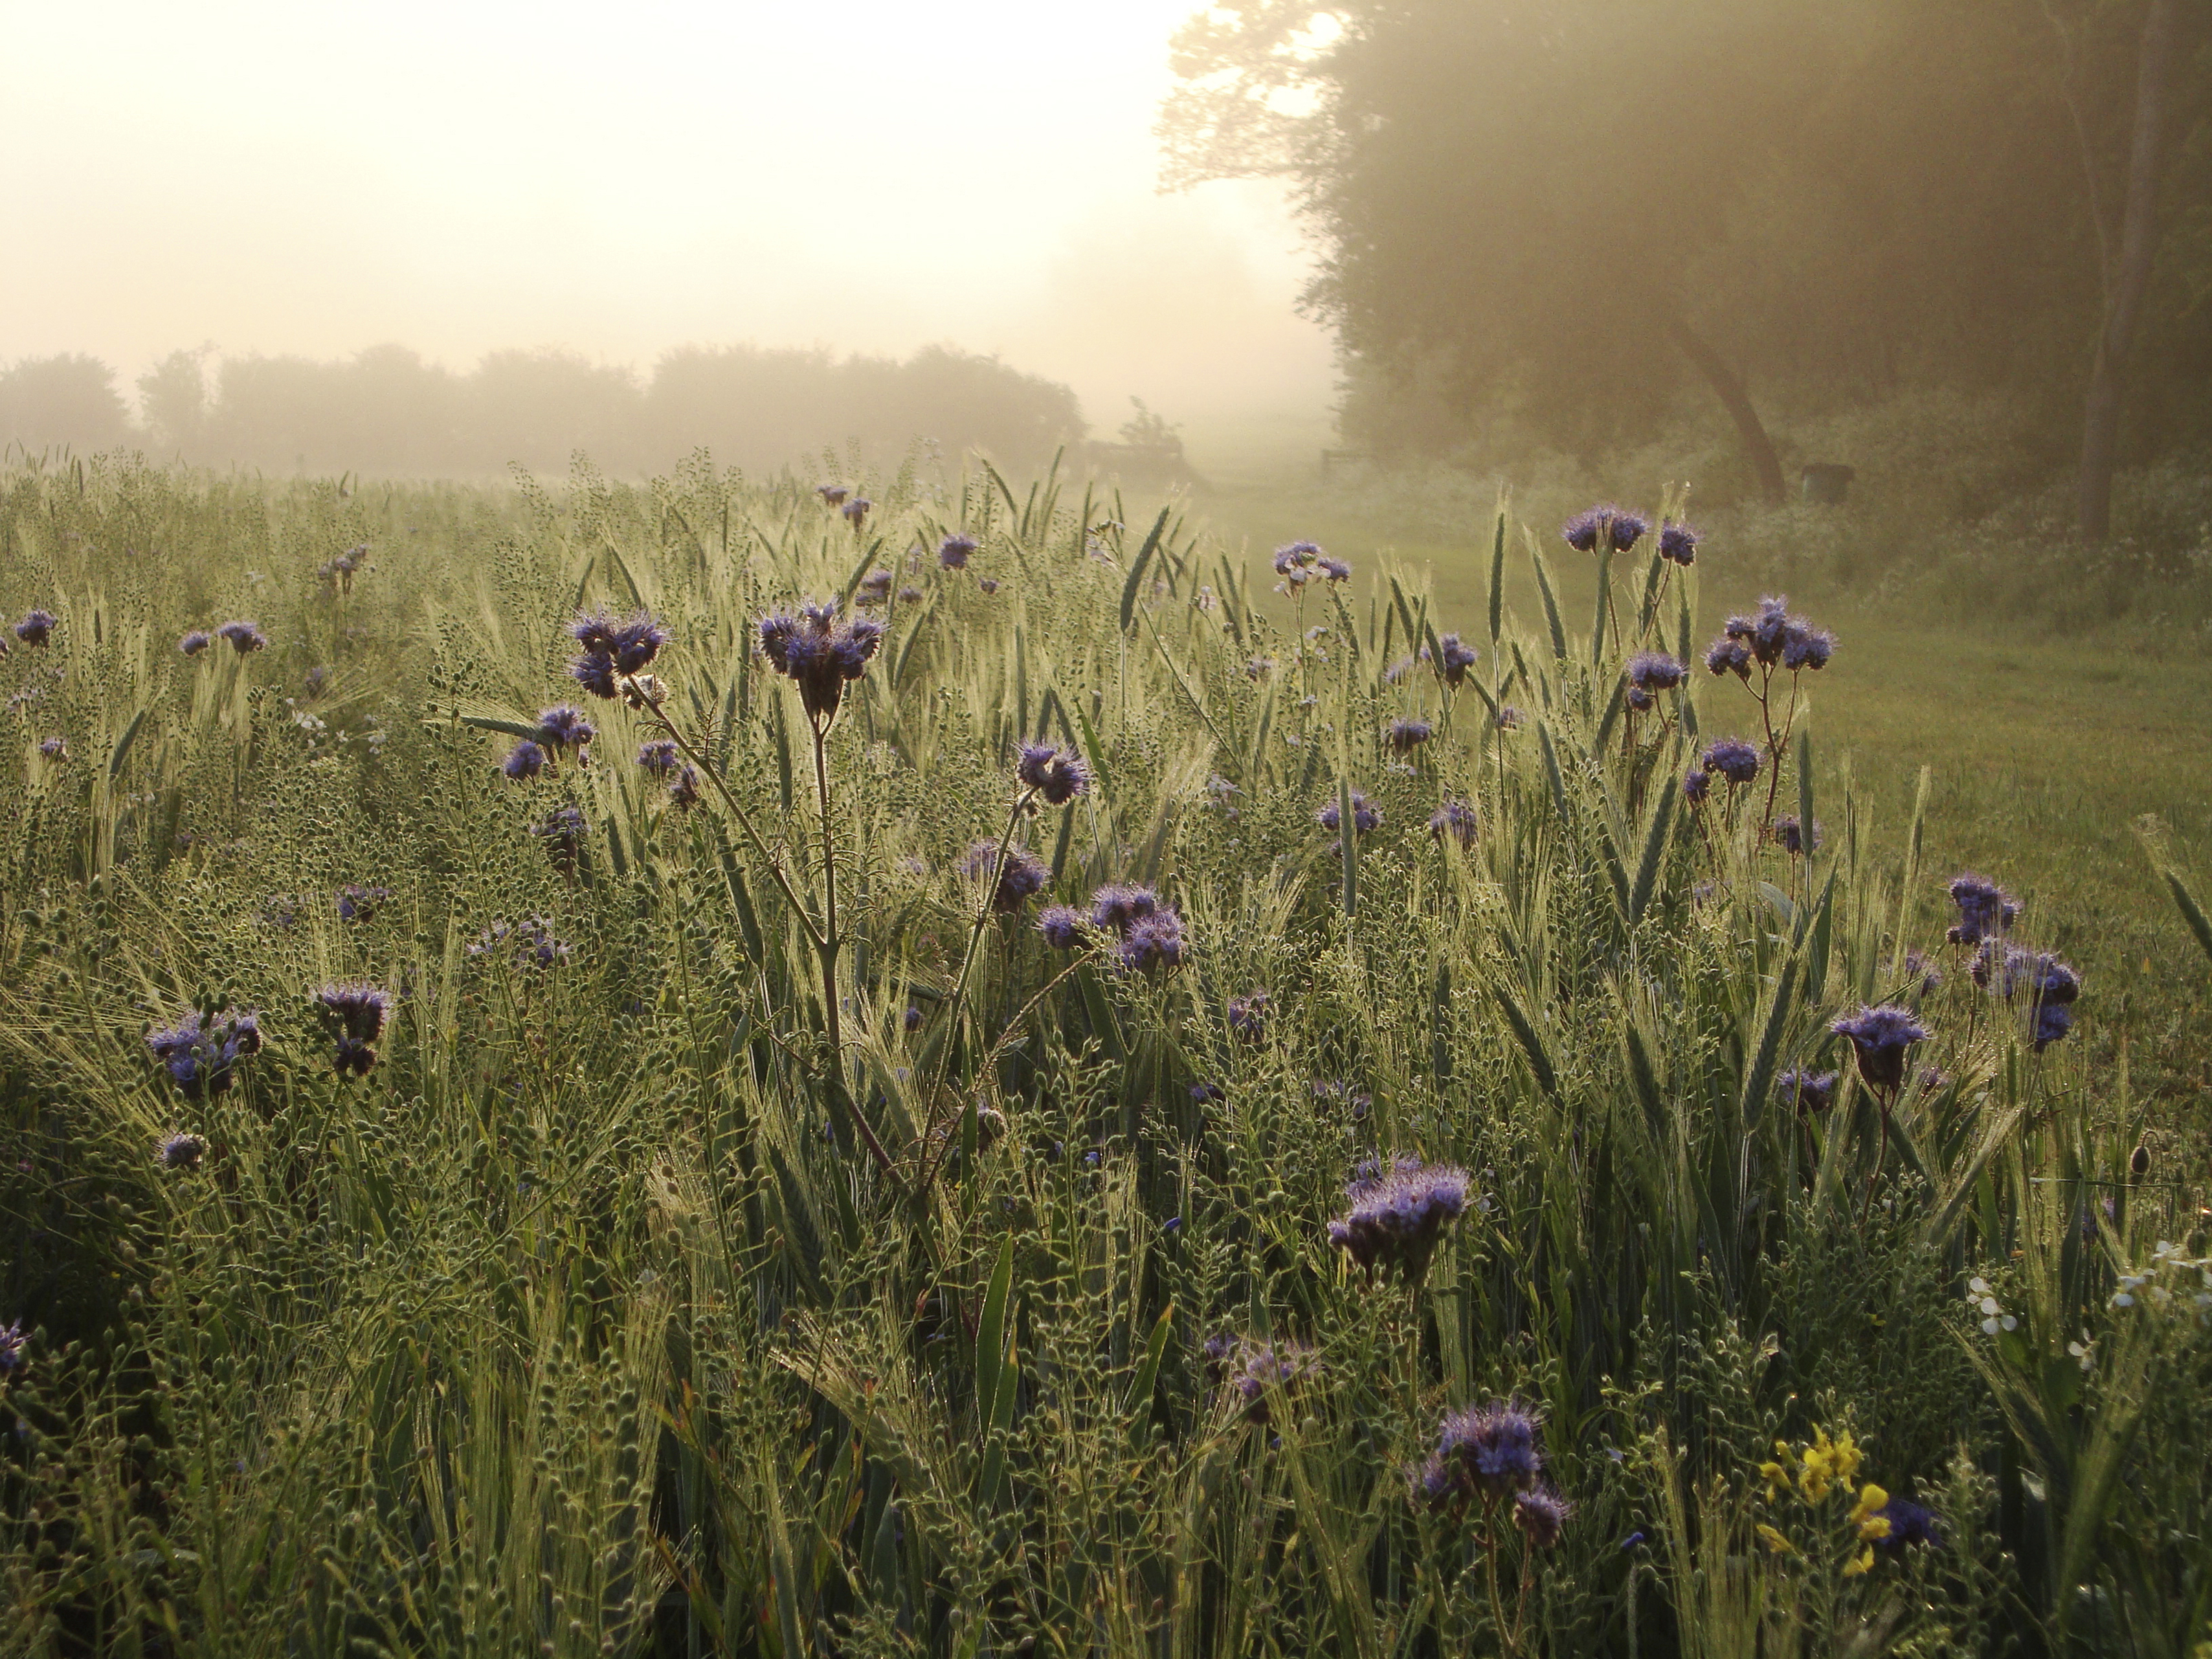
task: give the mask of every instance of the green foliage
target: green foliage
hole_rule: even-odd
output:
[[[2202,1624],[2206,1327],[2195,1300],[2200,1190],[2134,1163],[2143,1108],[2081,1040],[2034,1050],[2021,1013],[1955,971],[1929,990],[1902,957],[1942,947],[1930,871],[1882,854],[1864,795],[1821,780],[1829,840],[1794,859],[1765,834],[1773,801],[1810,806],[1809,747],[1778,714],[1759,787],[1680,799],[1698,732],[1761,729],[1740,684],[1703,678],[1644,715],[1623,714],[1622,659],[1695,621],[1695,580],[1622,556],[1612,608],[1547,599],[1532,632],[1493,575],[1457,630],[1489,647],[1456,686],[1437,670],[1446,607],[1405,570],[1298,586],[1271,611],[1180,514],[917,464],[865,483],[874,507],[858,529],[798,483],[751,484],[700,458],[640,489],[579,467],[561,492],[250,485],[106,463],[4,482],[0,604],[61,620],[3,659],[14,804],[0,823],[0,1220],[10,1231],[1,1312],[30,1335],[0,1389],[21,1428],[0,1462],[0,1561],[24,1652],[1421,1653],[2095,1652],[2127,1633],[2183,1652]],[[1821,1498],[1835,1551],[1784,1562],[1757,1542],[1771,1444],[1849,1425],[1881,1487],[1936,1511],[1945,1540],[1860,1567],[1865,1492]],[[1419,1277],[1364,1276],[1326,1233],[1359,1160],[1405,1155],[1468,1170],[1470,1198]],[[1430,1502],[1415,1482],[1448,1411],[1512,1398],[1540,1413],[1546,1479],[1575,1505],[1554,1547],[1497,1494]],[[760,616],[862,583],[890,570],[881,645],[829,716],[760,656]],[[1033,915],[1111,883],[1146,884],[1181,914],[1181,961],[1132,969],[1103,929],[1056,949]],[[598,605],[650,609],[671,640],[628,702],[582,695],[566,625]],[[258,1010],[262,1039],[221,1089],[181,1090],[143,1035],[222,1008]],[[1901,1090],[1861,1085],[1830,1023],[1867,1000],[1911,1006],[1933,1030]],[[396,996],[366,1075],[337,1073],[317,988],[358,980]],[[499,760],[556,703],[583,705],[598,736],[520,781]],[[1024,741],[1079,753],[1091,788],[1052,806],[1013,771]],[[235,617],[259,623],[266,649],[179,653],[179,635]],[[1050,873],[1026,907],[998,908],[993,861],[1018,849]],[[677,742],[699,786],[690,804],[631,757],[646,741]],[[1776,1082],[1801,1066],[1844,1073],[1826,1111],[1800,1109]],[[1475,809],[1472,838],[1427,831],[1446,799]],[[364,919],[337,910],[344,884],[389,889]],[[1418,716],[1435,735],[1401,754],[1385,732]],[[964,570],[934,557],[953,532],[979,543]],[[1264,1020],[1232,1025],[1229,1001],[1265,990]],[[184,1131],[202,1155],[166,1168],[160,1139]]]

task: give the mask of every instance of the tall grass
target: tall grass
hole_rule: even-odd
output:
[[[23,1652],[1505,1653],[2186,1652],[2205,1637],[2206,1338],[2194,1177],[2138,1158],[2144,1115],[2125,1076],[1973,983],[1913,818],[1891,860],[1858,790],[1821,787],[1796,737],[1765,747],[1759,784],[1686,803],[1680,780],[1714,738],[1762,732],[1741,685],[1705,677],[1630,719],[1624,659],[1704,646],[1696,581],[1625,556],[1581,629],[1552,582],[1524,628],[1503,583],[1540,556],[1500,522],[1483,607],[1448,616],[1405,570],[1304,583],[1273,607],[1173,511],[920,467],[856,482],[874,503],[857,529],[794,481],[749,482],[700,460],[642,489],[592,474],[503,494],[245,483],[114,465],[10,477],[0,499],[0,601],[59,619],[3,659],[17,787],[0,835],[0,1086],[8,1116],[6,1319],[21,1318],[0,1559]],[[1465,1169],[1473,1191],[1422,1275],[1363,1274],[1327,1237],[1357,1163],[1400,1155]],[[1414,1484],[1449,1411],[1502,1400],[1539,1417],[1545,1476],[1574,1506],[1555,1547],[1479,1480],[1432,1502]],[[823,721],[758,653],[757,619],[807,599],[856,601],[886,569],[883,644]],[[661,699],[592,700],[566,674],[571,618],[600,605],[659,619]],[[1143,884],[1181,915],[1181,960],[1126,966],[1109,928],[1056,949],[1034,919],[1111,884]],[[149,1027],[252,1008],[263,1042],[191,1098],[146,1048]],[[1869,1002],[1910,1009],[1929,1030],[1899,1088],[1865,1085],[1831,1023]],[[317,988],[361,980],[397,999],[366,1076],[337,1075]],[[597,739],[519,782],[499,761],[558,702],[585,705]],[[1054,807],[1016,778],[1024,741],[1079,757],[1091,787]],[[1869,1485],[1932,1511],[1940,1544],[1869,1538]],[[178,637],[228,618],[258,622],[269,647],[180,654]],[[1045,866],[1044,891],[1003,911],[992,872],[1015,849]],[[631,756],[674,740],[700,775],[689,805]],[[1768,796],[1827,835],[1802,858],[1770,836]],[[1816,1481],[1801,1449],[1850,1434],[1858,1466]],[[1437,672],[1449,632],[1480,653],[1456,685]],[[1473,809],[1474,834],[1429,831],[1447,801]],[[956,532],[980,544],[964,570],[935,552]],[[184,1132],[204,1147],[173,1169],[159,1143]],[[344,921],[346,884],[388,893]],[[1838,1073],[1816,1110],[1801,1073]]]

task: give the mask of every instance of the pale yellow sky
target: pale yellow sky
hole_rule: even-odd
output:
[[[1195,0],[941,0],[927,6],[847,0],[808,4],[380,0],[380,4],[0,0],[0,155],[6,156],[6,249],[0,252],[0,360],[78,349],[107,358],[130,380],[173,347],[335,356],[394,339],[459,368],[496,347],[560,345],[644,369],[667,346],[743,340],[891,352],[946,340],[1073,383],[1099,428],[1118,424],[1133,392],[1174,416],[1318,413],[1328,401],[1328,342],[1291,310],[1307,258],[1277,186],[1238,183],[1159,198],[1152,125],[1167,85],[1166,40]]]

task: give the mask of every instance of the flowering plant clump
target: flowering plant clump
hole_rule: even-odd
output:
[[[1273,568],[1283,580],[1275,586],[1278,592],[1297,592],[1309,582],[1321,579],[1334,582],[1347,580],[1352,573],[1349,563],[1328,556],[1316,542],[1298,541],[1278,548],[1273,557]]]
[[[1247,1042],[1259,1042],[1265,1036],[1270,1007],[1270,995],[1266,990],[1255,990],[1242,996],[1231,999],[1226,1006],[1226,1021],[1232,1034]]]
[[[1401,1156],[1385,1164],[1371,1160],[1360,1165],[1344,1190],[1352,1205],[1348,1214],[1328,1224],[1329,1241],[1370,1273],[1399,1269],[1410,1283],[1420,1281],[1444,1226],[1464,1213],[1472,1182],[1467,1170],[1452,1164],[1429,1165],[1414,1158]]]
[[[1686,568],[1694,562],[1700,533],[1687,524],[1669,522],[1663,526],[1659,538],[1658,550],[1662,558]]]
[[[1741,739],[1723,738],[1707,745],[1701,757],[1701,768],[1705,774],[1719,775],[1733,787],[1749,784],[1756,779],[1761,769],[1762,758],[1757,746]]]
[[[227,1009],[215,1013],[200,1012],[187,1015],[172,1029],[150,1032],[145,1038],[148,1046],[185,1099],[198,1100],[223,1094],[234,1085],[238,1061],[260,1051],[263,1043],[257,1015],[251,1011],[234,1012]]]
[[[972,556],[979,549],[980,544],[974,537],[956,533],[944,537],[937,551],[940,568],[948,570],[966,569]]]
[[[1950,943],[1976,946],[2008,931],[2020,913],[2018,902],[1996,884],[1969,872],[1954,878],[1948,885],[1949,894],[1959,911],[1960,920],[1948,931]]]
[[[1562,528],[1562,536],[1571,548],[1589,554],[1602,550],[1621,554],[1630,551],[1650,530],[1649,521],[1640,515],[1614,505],[1594,506],[1571,518]]]
[[[505,957],[520,966],[541,969],[556,966],[568,960],[572,947],[556,939],[546,917],[532,916],[515,925],[495,919],[465,948],[468,956],[478,957]]]
[[[14,625],[14,633],[19,641],[34,647],[45,647],[49,643],[52,632],[58,625],[58,618],[52,613],[42,609],[33,609]]]
[[[1832,1438],[1826,1429],[1816,1425],[1812,1441],[1796,1445],[1778,1439],[1774,1457],[1759,1467],[1768,1504],[1787,1502],[1802,1513],[1785,1526],[1761,1522],[1755,1531],[1770,1553],[1808,1561],[1823,1554],[1840,1563],[1840,1577],[1849,1579],[1873,1571],[1879,1554],[1896,1557],[1911,1547],[1934,1547],[1941,1541],[1932,1513],[1872,1482],[1856,1485],[1863,1455],[1848,1429]]]
[[[156,1155],[164,1170],[191,1170],[199,1167],[205,1151],[205,1143],[201,1136],[187,1133],[179,1133],[164,1137],[156,1144]]]
[[[802,605],[795,614],[778,613],[761,619],[758,630],[763,651],[775,672],[793,680],[799,689],[805,710],[817,726],[826,726],[838,711],[846,684],[861,678],[884,638],[884,623],[867,617],[839,623],[835,600],[824,603]]]
[[[1393,721],[1385,731],[1385,742],[1394,752],[1402,755],[1410,754],[1430,741],[1434,732],[1433,726],[1427,720],[1414,719],[1402,719]]]
[[[366,982],[327,983],[317,994],[316,1000],[325,1024],[335,1039],[334,1064],[338,1075],[366,1076],[378,1061],[374,1045],[380,1040],[393,1000],[390,992]]]
[[[668,631],[643,611],[624,618],[604,609],[578,617],[568,630],[581,649],[568,667],[570,674],[588,694],[611,701],[619,694],[622,680],[641,674],[653,663],[669,638]]]

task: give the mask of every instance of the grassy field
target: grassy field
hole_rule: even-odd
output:
[[[1428,665],[1377,539],[1291,491],[1212,503],[1258,550],[1311,536],[1353,562],[1279,604],[1261,566],[1154,512],[927,467],[837,482],[748,479],[700,460],[636,487],[592,472],[499,489],[209,477],[117,461],[0,479],[0,1655],[461,1655],[1352,1659],[2194,1655],[2212,1634],[2212,1254],[2197,1127],[2205,974],[2127,826],[2153,810],[2202,858],[2203,793],[2181,769],[2202,665],[2113,661],[2051,696],[2057,653],[1917,633],[1797,596],[1844,644],[1796,682],[1816,708],[1811,777],[1788,743],[1686,776],[1747,694],[1699,675],[1625,722],[1631,656],[1674,633],[1592,635],[1591,575],[1559,556],[1567,621],[1553,635],[1517,553],[1497,595],[1471,547],[1399,549],[1431,577]],[[1951,903],[1942,881],[1967,861],[2026,896],[2021,915]],[[1704,629],[1739,603],[1720,544],[1702,558]],[[1831,834],[1802,853],[1776,831],[1809,788]],[[1502,732],[1480,690],[1510,660],[1525,720]],[[1922,763],[1936,776],[1916,854],[1909,798]]]
[[[1833,787],[1847,763],[1854,786],[1872,805],[1875,837],[1899,836],[1909,821],[1922,766],[1931,772],[1925,842],[1929,871],[1980,870],[2021,894],[2040,929],[2089,974],[2088,1003],[2107,1017],[2106,1041],[2129,1040],[2138,1086],[2151,1090],[2201,1157],[2212,1078],[2212,981],[2136,832],[2151,818],[2180,865],[2212,877],[2212,655],[2193,651],[2160,655],[2033,629],[2007,637],[1976,617],[1917,617],[1904,607],[1814,591],[1790,596],[1841,636],[1841,649],[1809,700],[1822,784]],[[1471,523],[1464,539],[1443,544],[1401,539],[1346,507],[1346,496],[1257,447],[1232,453],[1220,487],[1194,500],[1191,509],[1227,544],[1243,547],[1259,592],[1271,549],[1300,537],[1316,540],[1361,565],[1391,562],[1426,580],[1445,626],[1470,625],[1486,605],[1491,527]],[[1749,608],[1760,589],[1735,574],[1725,540],[1707,543],[1699,562],[1699,647],[1729,612]],[[1586,620],[1593,592],[1590,560],[1564,547],[1549,522],[1536,526],[1570,617]],[[1516,544],[1508,600],[1525,626],[1540,623],[1539,599]],[[1940,900],[1932,878],[1923,902]]]

